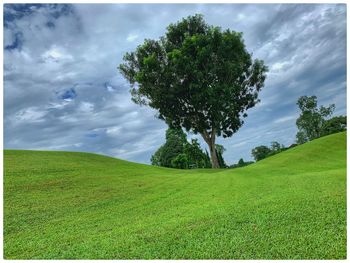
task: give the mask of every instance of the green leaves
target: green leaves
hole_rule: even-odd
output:
[[[251,153],[253,157],[254,158],[256,162],[257,161],[261,160],[265,158],[270,155],[271,150],[266,146],[263,145],[253,148]]]
[[[256,162],[266,158],[267,157],[271,156],[286,150],[289,149],[284,146],[284,145],[277,142],[278,141],[273,141],[272,143],[271,141],[271,146],[270,148],[264,145],[263,145],[253,148],[251,153]]]
[[[336,116],[326,121],[325,122],[322,128],[322,136],[323,136],[339,132],[344,131],[346,130],[347,120],[346,121],[346,116]]]
[[[205,168],[210,166],[210,160],[207,159],[207,155],[203,152],[197,139],[192,139],[190,144],[187,140],[187,137],[183,130],[181,129],[168,128],[166,132],[166,140],[165,144],[160,147],[154,154],[151,158],[152,165],[176,168],[182,169],[195,168]]]
[[[301,111],[300,117],[296,120],[296,124],[299,130],[296,136],[296,140],[299,145],[306,142],[320,137],[324,134],[326,135],[331,133],[322,130],[326,129],[324,127],[327,122],[327,118],[332,115],[335,108],[335,104],[332,104],[327,107],[322,106],[319,108],[317,108],[317,96],[303,96],[298,99],[297,104]],[[342,129],[338,130],[342,132]]]

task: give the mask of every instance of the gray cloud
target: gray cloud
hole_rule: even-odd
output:
[[[195,13],[202,13],[208,23],[242,32],[248,49],[256,58],[263,59],[270,69],[264,90],[260,93],[261,103],[249,111],[243,127],[229,139],[219,139],[219,143],[224,144],[227,150],[224,155],[228,163],[236,162],[240,158],[251,159],[250,150],[257,145],[278,141],[286,145],[294,142],[296,130],[295,121],[298,115],[296,100],[303,95],[317,95],[321,104],[336,103],[336,114],[346,114],[346,5],[300,4],[296,5],[258,4],[175,4],[139,4],[15,5],[6,3],[4,10],[4,148],[68,150],[96,152],[134,161],[148,163],[151,155],[164,141],[166,125],[154,117],[156,111],[133,104],[130,99],[129,86],[117,71],[117,66],[121,63],[123,54],[136,48],[146,38],[158,38],[164,33],[168,24]]]

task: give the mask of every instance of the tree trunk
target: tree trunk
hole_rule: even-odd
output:
[[[217,153],[215,147],[215,142],[213,145],[209,145],[211,158],[212,168],[220,168],[220,166],[218,160]]]
[[[201,134],[203,138],[208,145],[209,147],[211,160],[212,166],[212,168],[220,168],[220,167],[219,163],[215,146],[215,131],[213,130],[211,135],[210,137],[206,130],[201,133]]]

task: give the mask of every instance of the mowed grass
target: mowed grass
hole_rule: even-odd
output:
[[[346,259],[346,133],[339,133],[315,140],[241,169],[218,169],[178,170],[148,166],[97,155],[84,153],[4,150],[4,256],[8,259]]]

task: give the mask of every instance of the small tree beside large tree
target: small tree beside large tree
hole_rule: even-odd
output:
[[[206,153],[202,151],[197,139],[192,139],[191,142],[187,142],[187,137],[183,130],[181,129],[168,128],[166,132],[166,140],[164,144],[152,155],[151,160],[152,165],[175,168],[183,169],[196,168],[210,168],[210,160]]]
[[[131,83],[131,92],[133,101],[141,105],[147,105],[158,110],[158,117],[164,120],[171,127],[182,127],[196,134],[200,134],[209,147],[213,168],[218,168],[219,164],[215,146],[217,136],[230,137],[243,125],[243,118],[247,116],[246,111],[258,102],[258,93],[264,85],[267,69],[262,60],[252,60],[252,56],[246,49],[241,33],[227,29],[223,31],[220,27],[209,26],[200,14],[188,17],[177,23],[168,25],[165,35],[158,40],[147,39],[135,51],[125,54],[124,63],[119,66],[120,73]]]

